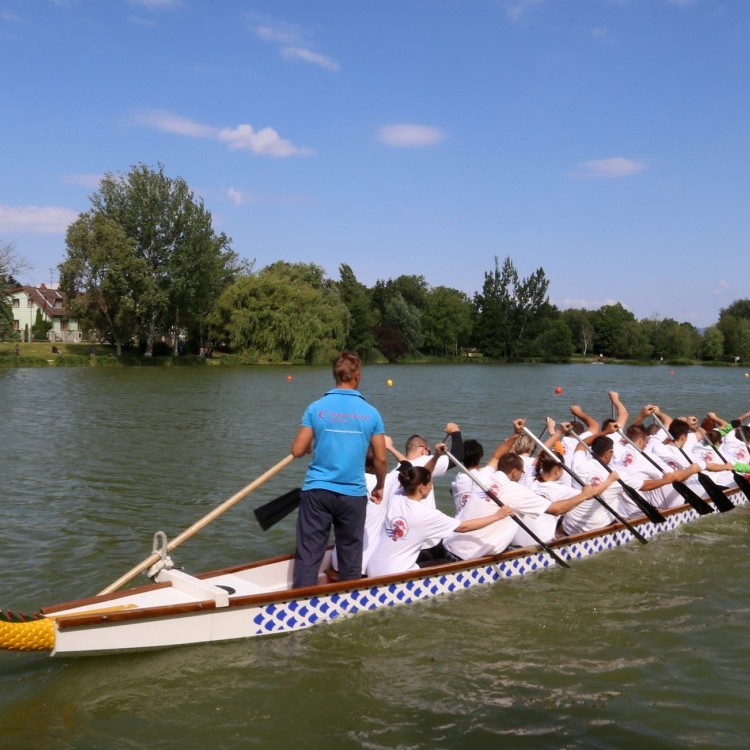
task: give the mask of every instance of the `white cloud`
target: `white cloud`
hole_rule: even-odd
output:
[[[630,176],[643,172],[647,169],[647,164],[641,160],[636,160],[619,157],[611,157],[603,159],[587,161],[579,165],[578,169],[573,175],[577,177],[590,178],[618,178]]]
[[[384,144],[397,147],[408,148],[421,147],[434,145],[444,140],[446,136],[442,130],[431,126],[412,124],[394,124],[381,127],[378,132],[377,137]]]
[[[714,296],[719,296],[724,295],[727,291],[731,289],[731,285],[725,280],[719,280],[717,287],[713,291]]]
[[[23,21],[22,17],[18,15],[12,11],[7,9],[2,9],[4,10],[0,10],[0,21],[17,23]]]
[[[84,173],[66,175],[65,180],[68,184],[73,184],[85,186],[85,187],[98,188],[104,174]]]
[[[311,153],[310,149],[299,148],[287,140],[281,138],[273,128],[267,127],[257,131],[249,124],[241,124],[233,129],[225,128],[220,130],[218,134],[218,140],[227,144],[232,149],[245,149],[259,155],[267,155],[281,157],[297,155],[306,155]]]
[[[314,64],[337,73],[340,67],[336,61],[329,57],[306,48],[286,46],[281,49],[282,56],[287,59],[295,59]]]
[[[563,309],[574,309],[597,310],[604,306],[610,306],[620,304],[627,310],[630,309],[628,305],[620,301],[608,298],[601,300],[595,300],[567,297],[558,302],[553,303]]]
[[[38,234],[49,234],[64,233],[69,225],[78,218],[78,214],[73,210],[57,207],[23,206],[0,205],[0,231],[20,231]]]
[[[218,135],[218,128],[201,124],[165,110],[150,110],[137,112],[134,120],[139,124],[154,128],[161,131],[197,138],[212,138]]]
[[[308,155],[314,153],[312,149],[296,146],[291,141],[281,138],[275,129],[268,127],[258,130],[251,125],[243,123],[231,128],[221,128],[203,124],[164,110],[139,111],[134,118],[138,124],[165,132],[196,138],[212,139],[227,144],[230,149],[244,149],[258,155],[281,157],[300,155]]]
[[[541,5],[546,1],[544,0],[508,0],[505,4],[506,15],[511,22],[520,22],[528,13],[528,12]]]
[[[260,201],[255,194],[239,190],[233,187],[229,187],[225,192],[226,196],[237,206],[245,205],[249,203],[256,203]]]
[[[168,10],[174,8],[178,8],[183,6],[182,0],[128,0],[128,3],[133,6],[145,8],[149,10]]]
[[[261,40],[277,45],[280,54],[284,59],[306,62],[333,72],[338,72],[340,68],[339,64],[331,57],[315,51],[314,46],[307,38],[305,30],[298,26],[284,23],[258,19],[254,22],[253,33]]]

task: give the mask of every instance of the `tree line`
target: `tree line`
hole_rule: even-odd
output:
[[[67,228],[65,258],[60,265],[60,285],[69,300],[70,310],[88,334],[113,343],[119,356],[125,347],[139,346],[147,357],[168,343],[177,354],[181,340],[188,352],[217,346],[236,352],[244,362],[285,361],[312,363],[327,362],[342,348],[356,349],[366,361],[396,361],[425,355],[450,359],[478,355],[494,360],[564,362],[576,356],[647,361],[750,361],[750,299],[739,299],[721,311],[718,322],[702,332],[689,323],[653,318],[639,320],[619,302],[594,309],[559,309],[548,301],[549,281],[542,267],[523,278],[509,256],[485,272],[482,288],[471,296],[448,286],[431,286],[423,275],[402,275],[365,286],[347,263],[339,266],[339,279],[327,278],[324,269],[313,263],[277,262],[256,271],[255,263],[241,260],[225,234],[214,232],[211,215],[182,178],[169,178],[162,168],[137,164],[126,174],[106,174],[90,200],[92,206]],[[12,318],[7,297],[13,254],[9,245],[0,254],[0,337],[7,337]]]

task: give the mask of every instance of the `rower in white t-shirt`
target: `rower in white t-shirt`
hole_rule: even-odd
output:
[[[596,493],[595,488],[588,488],[569,497],[552,500],[518,483],[523,471],[523,462],[517,454],[511,452],[502,456],[498,461],[497,471],[493,473],[490,467],[474,470],[474,475],[505,505],[511,507],[526,525],[546,513],[554,516],[566,513]],[[465,534],[451,536],[444,540],[445,549],[453,556],[463,560],[501,553],[514,542],[519,526],[513,519],[508,518],[490,526]],[[466,520],[480,518],[488,514],[495,501],[477,484],[475,490],[462,496],[458,518]],[[537,544],[529,534],[530,543],[523,540],[524,544]],[[615,473],[610,481],[616,479]]]
[[[406,494],[394,494],[389,498],[384,525],[368,563],[367,572],[368,576],[380,576],[418,569],[417,559],[422,547],[436,545],[441,539],[454,533],[471,532],[499,522],[512,512],[509,508],[495,508],[494,514],[471,520],[463,520],[449,516],[436,509],[422,504],[432,487],[429,467],[414,466],[404,461],[399,472],[399,480]],[[444,450],[445,446],[439,443],[435,450]]]

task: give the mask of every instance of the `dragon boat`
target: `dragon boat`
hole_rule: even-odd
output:
[[[0,612],[0,649],[15,651],[43,651],[55,656],[93,655],[153,649],[289,633],[364,612],[422,601],[553,567],[558,564],[549,550],[568,563],[630,543],[636,538],[624,524],[617,523],[595,531],[554,540],[546,549],[536,546],[508,550],[501,554],[459,562],[445,562],[408,572],[381,577],[338,582],[330,569],[331,549],[325,553],[317,586],[291,590],[293,555],[282,556],[193,576],[164,563],[152,577],[152,583],[46,607],[29,618]],[[663,511],[664,521],[658,524],[644,516],[629,521],[647,539],[700,518],[698,512],[688,504]],[[735,506],[748,505],[747,497],[735,489],[725,492]],[[162,544],[161,557],[165,561],[166,544]]]

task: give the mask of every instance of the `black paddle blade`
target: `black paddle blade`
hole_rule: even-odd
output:
[[[720,512],[725,512],[734,509],[734,505],[726,496],[719,486],[709,477],[701,472],[696,475],[703,488],[714,503]]]
[[[632,487],[624,483],[620,482],[623,489],[640,510],[643,512],[646,517],[654,523],[664,523],[666,519],[652,504],[647,501]]]
[[[255,509],[254,513],[262,529],[267,530],[284,518],[298,507],[300,500],[301,488],[296,488],[281,496]]]
[[[679,481],[675,481],[672,485],[676,491],[680,494],[685,501],[689,504],[701,515],[706,515],[714,512],[714,509],[704,500],[685,484]]]

